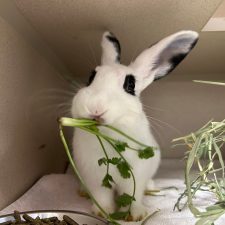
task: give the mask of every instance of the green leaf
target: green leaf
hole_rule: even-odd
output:
[[[101,157],[98,161],[98,165],[101,166],[103,164],[107,165],[107,160],[104,156],[102,159]]]
[[[121,212],[115,212],[111,214],[110,215],[111,218],[116,220],[120,220],[125,219],[128,215],[128,211],[124,212],[120,211]]]
[[[113,188],[112,187],[111,183],[113,182],[114,184],[114,181],[111,175],[110,174],[106,174],[102,181],[102,186],[109,188]]]
[[[154,156],[154,149],[151,147],[146,147],[145,149],[141,150],[139,150],[138,154],[139,158],[143,159],[147,159]]]
[[[117,141],[114,146],[115,146],[115,148],[118,152],[122,152],[125,151],[126,147],[128,147],[128,144],[125,142]]]
[[[130,166],[124,161],[122,161],[117,164],[118,171],[119,169],[120,175],[124,178],[130,178],[131,175],[129,169],[130,171]]]
[[[114,157],[113,158],[108,160],[108,163],[110,163],[114,165],[118,165],[120,163],[121,159],[122,158]]]
[[[129,205],[133,202],[131,201],[135,201],[135,198],[134,197],[129,195],[125,193],[121,195],[116,198],[116,203],[118,207],[124,207]]]

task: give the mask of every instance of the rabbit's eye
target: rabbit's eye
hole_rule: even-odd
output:
[[[124,90],[128,93],[132,95],[135,95],[135,77],[133,75],[129,74],[130,75],[126,75],[125,80],[123,86]]]
[[[96,73],[96,72],[97,71],[93,70],[92,69],[91,74],[88,81],[87,86],[89,86],[93,81],[95,77]]]

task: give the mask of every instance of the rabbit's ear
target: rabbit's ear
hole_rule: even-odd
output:
[[[120,58],[121,50],[119,41],[117,39],[111,32],[107,31],[103,33],[101,45],[102,47],[102,51],[101,64],[104,65],[111,65],[115,63],[120,63]]]
[[[160,41],[149,48],[143,51],[135,60],[135,61],[130,64],[134,71],[137,83],[136,91],[140,93],[142,90],[155,80],[157,80],[168,74],[170,72],[180,63],[191,50],[195,45],[198,39],[198,33],[191,31],[183,31],[176,33],[165,38]]]

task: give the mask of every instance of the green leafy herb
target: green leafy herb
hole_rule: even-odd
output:
[[[108,125],[104,125],[92,120],[86,119],[80,119],[66,118],[64,117],[59,119],[59,123],[60,135],[66,151],[68,157],[72,167],[75,173],[91,199],[93,201],[110,223],[108,224],[121,225],[114,220],[125,219],[130,213],[131,204],[134,200],[135,193],[136,187],[136,183],[134,175],[130,166],[125,158],[122,154],[126,149],[135,151],[139,153],[139,158],[146,158],[153,157],[152,147],[145,145],[124,133],[116,128]],[[101,166],[106,165],[106,173],[102,180],[102,185],[108,188],[112,188],[112,184],[115,183],[113,177],[109,174],[110,166],[115,166],[123,178],[132,178],[133,182],[133,192],[131,196],[125,193],[117,198],[117,203],[119,207],[128,206],[126,211],[122,212],[116,212],[112,214],[108,215],[94,197],[89,189],[80,175],[75,163],[71,155],[63,133],[63,126],[76,127],[80,129],[95,135],[99,142],[103,152],[104,156],[98,160],[98,165]],[[125,138],[130,141],[141,147],[141,150],[130,147],[126,142],[119,141],[112,138],[100,132],[98,126],[102,126],[113,131],[124,137],[120,139]],[[118,154],[118,157],[109,158],[107,151],[104,145],[105,142],[111,145],[113,150]]]
[[[122,207],[124,207],[129,205],[133,202],[131,201],[135,201],[135,198],[134,197],[129,195],[126,193],[125,193],[121,195],[116,198],[116,203],[119,208]]]
[[[110,163],[114,165],[118,165],[121,161],[121,158],[115,157],[111,158],[113,159],[108,159],[108,163]]]
[[[149,158],[154,156],[154,151],[152,147],[146,147],[145,149],[141,150],[139,150],[138,154],[139,158],[144,159],[149,159]]]
[[[117,165],[118,171],[119,169],[120,175],[124,178],[130,178],[131,174],[130,173],[130,167],[127,162],[123,161],[120,161]]]
[[[122,152],[125,151],[126,147],[129,147],[127,143],[123,142],[117,141],[114,146],[115,148],[118,152]]]
[[[106,174],[102,181],[102,185],[105,187],[110,188],[112,188],[112,184],[110,183],[114,183],[114,181],[111,175],[107,174]]]
[[[98,161],[98,165],[101,166],[102,164],[107,165],[107,160],[104,156],[102,159],[101,157]]]

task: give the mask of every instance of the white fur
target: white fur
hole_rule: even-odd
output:
[[[90,86],[82,88],[74,97],[72,107],[72,114],[74,118],[91,118],[91,115],[104,113],[102,117],[107,125],[109,124],[123,131],[146,145],[159,147],[154,138],[148,121],[139,98],[139,94],[146,86],[152,82],[156,73],[151,73],[151,63],[158,53],[158,54],[171,43],[175,44],[175,39],[182,34],[185,38],[193,35],[192,42],[196,37],[196,33],[188,31],[170,37],[164,41],[160,42],[158,46],[153,46],[153,53],[149,49],[144,51],[130,66],[125,66],[115,62],[116,52],[113,52],[113,47],[112,43],[107,43],[104,34],[102,44],[104,56],[102,61],[102,65],[96,68],[96,77]],[[81,175],[97,200],[108,213],[112,213],[115,209],[114,196],[116,190],[120,194],[127,193],[132,195],[133,187],[132,179],[122,179],[117,169],[113,166],[110,167],[110,173],[116,182],[111,189],[102,186],[101,183],[106,171],[104,166],[99,167],[98,160],[104,156],[98,141],[95,136],[78,129],[75,132],[73,140],[73,154]],[[148,159],[139,159],[136,152],[127,149],[123,154],[132,167],[136,180],[136,190],[135,197],[136,201],[132,205],[131,210],[131,214],[135,220],[141,217],[145,216],[146,211],[142,203],[143,192],[150,178],[151,180],[158,169],[160,162],[160,151],[159,148],[155,151],[155,157]],[[136,83],[136,92],[137,96],[133,96],[125,92],[123,88],[124,81],[127,74],[131,74],[135,75]],[[123,138],[114,132],[105,128],[100,128],[102,132],[116,139],[123,140],[132,146],[137,147],[135,144]],[[110,157],[118,156],[108,143],[104,143]],[[93,205],[93,210],[97,215],[100,211]],[[181,51],[186,51],[185,45]]]

